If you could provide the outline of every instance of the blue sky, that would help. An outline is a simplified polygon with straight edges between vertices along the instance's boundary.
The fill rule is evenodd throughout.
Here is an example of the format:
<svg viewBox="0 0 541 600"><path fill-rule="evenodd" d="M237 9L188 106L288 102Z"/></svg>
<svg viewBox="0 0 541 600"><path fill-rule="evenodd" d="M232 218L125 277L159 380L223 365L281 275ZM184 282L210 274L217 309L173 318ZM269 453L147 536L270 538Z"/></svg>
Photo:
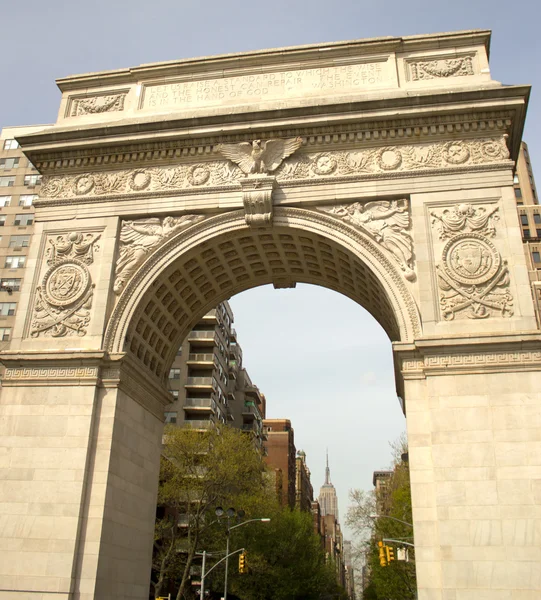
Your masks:
<svg viewBox="0 0 541 600"><path fill-rule="evenodd" d="M476 28L493 30L490 62L493 78L507 84L531 84L533 88L524 138L528 142L534 170L541 164L541 134L540 5L536 0L519 0L511 4L502 0L394 0L370 1L277 0L273 2L153 0L145 3L134 0L26 0L20 3L4 1L1 15L3 59L0 63L0 127L54 122L60 98L54 79L72 74L134 66L143 63L282 46L382 36L399 36ZM348 488L370 488L373 470L386 467L390 459L387 441L395 439L405 427L394 391L390 345L380 327L361 307L333 292L310 286L299 286L294 290L255 289L232 299L240 341L251 376L267 396L269 416L291 418L295 431L297 447L305 449L316 492L323 481L325 446L329 446L332 478L339 492L341 515L346 509Z"/></svg>

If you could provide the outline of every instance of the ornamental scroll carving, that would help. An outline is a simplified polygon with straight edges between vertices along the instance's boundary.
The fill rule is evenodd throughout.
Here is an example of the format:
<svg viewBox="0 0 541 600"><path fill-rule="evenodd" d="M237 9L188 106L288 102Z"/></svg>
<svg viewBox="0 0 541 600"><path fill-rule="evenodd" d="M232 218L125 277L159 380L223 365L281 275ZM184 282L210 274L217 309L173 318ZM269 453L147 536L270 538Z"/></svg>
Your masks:
<svg viewBox="0 0 541 600"><path fill-rule="evenodd" d="M409 63L410 74L413 81L462 76L470 76L474 75L472 60L473 56L464 56L459 58L449 59L439 59L418 61Z"/></svg>
<svg viewBox="0 0 541 600"><path fill-rule="evenodd" d="M439 231L439 239L445 240L462 231L475 232L490 237L494 237L496 230L496 223L499 219L497 205L479 206L475 207L471 204L467 203L462 203L440 211L431 211L432 225L437 227Z"/></svg>
<svg viewBox="0 0 541 600"><path fill-rule="evenodd" d="M89 322L94 288L88 266L93 263L95 252L99 250L96 242L100 238L99 234L74 232L49 239L49 247L46 253L46 261L49 266L37 291L30 331L31 337L38 337L43 334L54 337L77 336L85 336Z"/></svg>
<svg viewBox="0 0 541 600"><path fill-rule="evenodd" d="M501 163L510 159L505 138L501 137L476 140L457 140L441 143L431 143L415 145L389 145L361 150L342 150L305 154L298 154L282 160L272 172L278 183L284 184L308 181L313 185L319 180L332 180L338 178L351 181L393 176L400 173L414 173L462 168ZM214 160L171 166L114 170L102 173L84 173L75 175L43 176L40 199L55 199L107 197L170 191L191 193L215 188L226 189L238 188L239 182L262 173L246 174L236 163ZM263 161L258 165L252 157L252 162L246 161L245 171L258 168L270 170L268 164ZM248 144L251 153L254 146Z"/></svg>
<svg viewBox="0 0 541 600"><path fill-rule="evenodd" d="M451 238L443 249L441 264L436 267L440 297L440 305L444 320L463 319L483 319L498 314L503 317L513 316L513 297L508 290L509 282L509 273L506 262L489 239L481 234L473 233L462 233Z"/></svg>
<svg viewBox="0 0 541 600"><path fill-rule="evenodd" d="M406 279L412 282L415 278L413 259L413 241L411 236L407 231L410 227L410 218L408 200L403 200L370 202L363 204L359 202L347 205L341 205L329 207L323 206L317 209L339 217L367 234L392 254L402 270Z"/></svg>
<svg viewBox="0 0 541 600"><path fill-rule="evenodd" d="M204 215L184 215L179 217L173 217L142 219L135 221L123 221L120 234L120 250L116 265L114 292L120 294L128 281L148 255L154 249L175 233L190 226L204 219Z"/></svg>
<svg viewBox="0 0 541 600"><path fill-rule="evenodd" d="M71 117L108 112L124 111L124 104L127 92L108 95L100 95L89 97L72 99L70 115Z"/></svg>

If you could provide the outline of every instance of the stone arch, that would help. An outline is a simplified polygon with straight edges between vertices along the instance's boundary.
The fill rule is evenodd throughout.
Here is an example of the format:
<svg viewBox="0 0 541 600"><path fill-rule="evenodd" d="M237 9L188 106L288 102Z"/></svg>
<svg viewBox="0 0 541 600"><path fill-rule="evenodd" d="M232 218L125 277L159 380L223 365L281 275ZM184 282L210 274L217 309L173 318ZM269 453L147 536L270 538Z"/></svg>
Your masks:
<svg viewBox="0 0 541 600"><path fill-rule="evenodd" d="M152 254L138 270L124 289L110 318L103 348L110 353L130 352L161 380L165 378L180 343L201 315L221 301L247 289L271 283L278 287L291 287L297 282L324 286L344 294L360 304L376 318L392 341L410 342L420 335L421 323L417 307L401 272L374 241L365 234L336 218L316 211L294 208L279 208L275 210L273 227L251 228L246 225L243 211L235 211L208 218L171 238Z"/></svg>

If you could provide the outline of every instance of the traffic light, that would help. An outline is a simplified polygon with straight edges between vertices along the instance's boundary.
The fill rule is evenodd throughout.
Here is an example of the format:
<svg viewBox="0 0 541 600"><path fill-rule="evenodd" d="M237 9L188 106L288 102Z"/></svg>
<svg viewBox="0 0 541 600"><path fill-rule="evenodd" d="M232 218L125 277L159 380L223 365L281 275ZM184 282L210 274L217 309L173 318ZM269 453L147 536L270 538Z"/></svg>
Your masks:
<svg viewBox="0 0 541 600"><path fill-rule="evenodd" d="M247 552L243 552L239 554L239 563L238 570L239 568L239 573L247 573L248 568L247 566L247 562L246 558L247 558Z"/></svg>
<svg viewBox="0 0 541 600"><path fill-rule="evenodd" d="M395 560L394 551L392 547L386 546L385 546L387 561L389 563Z"/></svg>
<svg viewBox="0 0 541 600"><path fill-rule="evenodd" d="M378 541L379 551L379 558L381 567L383 567L387 566L387 562L386 558L385 547L382 541Z"/></svg>

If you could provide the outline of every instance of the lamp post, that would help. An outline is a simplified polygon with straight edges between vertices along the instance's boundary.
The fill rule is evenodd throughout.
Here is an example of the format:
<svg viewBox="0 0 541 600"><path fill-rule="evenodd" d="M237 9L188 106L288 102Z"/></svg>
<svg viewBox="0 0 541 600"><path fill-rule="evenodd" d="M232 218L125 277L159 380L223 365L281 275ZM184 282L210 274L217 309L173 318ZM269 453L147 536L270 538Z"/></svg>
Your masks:
<svg viewBox="0 0 541 600"><path fill-rule="evenodd" d="M372 514L368 516L372 519L378 519L385 518L393 520L413 528L413 524L388 515L382 515Z"/></svg>
<svg viewBox="0 0 541 600"><path fill-rule="evenodd" d="M224 600L227 600L228 576L228 572L230 537L230 533L232 530L253 522L270 522L271 518L259 518L251 519L230 527L229 520L236 514L242 518L245 513L240 510L237 513L234 508L229 508L226 512L227 521L226 544L225 570L224 591ZM215 513L218 518L224 516L224 511L221 507L217 507Z"/></svg>

